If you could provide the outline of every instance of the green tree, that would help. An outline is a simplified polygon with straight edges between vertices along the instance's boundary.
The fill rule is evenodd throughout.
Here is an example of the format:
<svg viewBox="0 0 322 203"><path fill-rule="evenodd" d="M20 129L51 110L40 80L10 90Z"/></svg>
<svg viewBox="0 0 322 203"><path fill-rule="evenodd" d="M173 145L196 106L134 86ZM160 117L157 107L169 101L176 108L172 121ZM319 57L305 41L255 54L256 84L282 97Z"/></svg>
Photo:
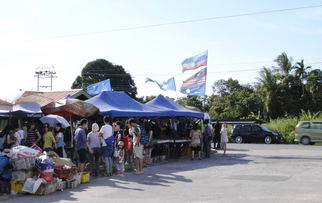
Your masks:
<svg viewBox="0 0 322 203"><path fill-rule="evenodd" d="M309 92L311 96L312 101L311 103L312 107L311 109L316 112L317 111L322 111L322 71L319 69L314 69L308 73L307 79L306 88Z"/></svg>
<svg viewBox="0 0 322 203"><path fill-rule="evenodd" d="M131 97L135 98L137 94L137 88L130 74L125 71L121 65L115 65L104 59L97 59L86 64L86 66L82 69L81 74L75 80L72 85L71 89L80 88L84 88L89 85L95 83L108 79L112 80L111 81L111 86L114 91L124 91L128 93Z"/></svg>
<svg viewBox="0 0 322 203"><path fill-rule="evenodd" d="M209 109L208 105L203 106L204 102L204 97L198 96L188 96L186 97L178 98L176 102L182 105L187 106L195 107L204 112L208 112L209 110ZM205 98L205 102L209 101L208 100L206 96Z"/></svg>
<svg viewBox="0 0 322 203"><path fill-rule="evenodd" d="M238 80L234 80L231 78L227 79L229 80L223 80L223 79L216 81L212 87L214 93L218 93L220 96L224 96L229 94L236 90L241 90L243 87L240 85Z"/></svg>
<svg viewBox="0 0 322 203"><path fill-rule="evenodd" d="M253 87L249 85L243 85L239 84L238 80L234 80L230 78L231 79L225 80L219 80L214 83L213 88L214 94L208 99L211 99L209 103L210 108L209 112L213 119L246 119L253 118L253 115L258 115L261 111L261 101L255 91Z"/></svg>
<svg viewBox="0 0 322 203"><path fill-rule="evenodd" d="M155 96L144 96L136 98L136 100L142 103L146 103L154 99L155 98L157 97Z"/></svg>

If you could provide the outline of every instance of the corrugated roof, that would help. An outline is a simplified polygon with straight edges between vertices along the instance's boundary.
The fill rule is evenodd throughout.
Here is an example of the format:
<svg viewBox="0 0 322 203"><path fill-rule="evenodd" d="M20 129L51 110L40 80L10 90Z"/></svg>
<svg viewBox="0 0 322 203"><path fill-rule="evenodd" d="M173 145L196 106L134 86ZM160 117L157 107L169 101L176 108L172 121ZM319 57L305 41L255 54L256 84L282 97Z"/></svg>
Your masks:
<svg viewBox="0 0 322 203"><path fill-rule="evenodd" d="M80 89L74 89L72 90L66 91L62 91L44 92L28 91L24 92L20 98L16 101L16 104L20 104L34 102L38 103L42 106L43 106L51 102L63 99L67 98L65 97L69 95L71 95L72 96L84 90Z"/></svg>
<svg viewBox="0 0 322 203"><path fill-rule="evenodd" d="M0 105L12 106L13 104L10 103L6 101L0 99Z"/></svg>

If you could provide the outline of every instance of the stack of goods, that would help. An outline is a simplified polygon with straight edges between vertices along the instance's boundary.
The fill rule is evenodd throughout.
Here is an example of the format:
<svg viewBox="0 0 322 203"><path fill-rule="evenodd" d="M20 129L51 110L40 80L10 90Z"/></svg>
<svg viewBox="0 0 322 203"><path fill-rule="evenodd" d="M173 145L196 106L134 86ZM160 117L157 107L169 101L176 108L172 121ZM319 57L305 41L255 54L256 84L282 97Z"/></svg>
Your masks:
<svg viewBox="0 0 322 203"><path fill-rule="evenodd" d="M63 189L74 188L80 184L89 182L89 173L78 173L76 165L69 159L65 158L60 158L55 152L45 153L47 152L41 153L41 151L36 149L23 146L16 146L18 147L13 147L8 155L0 156L0 193L22 194L29 193L29 194L44 195L50 194L58 190L62 191Z"/></svg>
<svg viewBox="0 0 322 203"><path fill-rule="evenodd" d="M10 151L10 155L11 159L10 159L13 170L12 175L11 188L11 192L12 194L23 193L22 189L24 184L27 179L33 177L33 170L35 165L35 161L36 157L40 152L37 150L32 149L24 146L19 146L12 148Z"/></svg>

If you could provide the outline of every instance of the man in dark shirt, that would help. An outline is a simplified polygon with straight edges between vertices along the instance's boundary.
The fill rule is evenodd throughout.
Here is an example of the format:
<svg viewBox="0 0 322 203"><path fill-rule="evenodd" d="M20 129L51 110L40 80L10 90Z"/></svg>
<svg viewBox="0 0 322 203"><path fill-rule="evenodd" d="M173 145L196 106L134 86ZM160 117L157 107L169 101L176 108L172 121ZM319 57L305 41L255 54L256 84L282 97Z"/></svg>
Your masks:
<svg viewBox="0 0 322 203"><path fill-rule="evenodd" d="M89 153L93 153L92 149L89 146L89 144L87 140L86 129L88 129L88 122L86 119L82 119L80 122L80 126L81 125L75 132L76 140L76 148L79 156L80 162L79 171L82 172L84 171L86 160L87 162L87 149L89 149Z"/></svg>
<svg viewBox="0 0 322 203"><path fill-rule="evenodd" d="M217 121L214 127L214 136L213 140L214 144L214 149L220 149L220 143L221 137L220 133L221 129L221 123L220 125L219 121Z"/></svg>

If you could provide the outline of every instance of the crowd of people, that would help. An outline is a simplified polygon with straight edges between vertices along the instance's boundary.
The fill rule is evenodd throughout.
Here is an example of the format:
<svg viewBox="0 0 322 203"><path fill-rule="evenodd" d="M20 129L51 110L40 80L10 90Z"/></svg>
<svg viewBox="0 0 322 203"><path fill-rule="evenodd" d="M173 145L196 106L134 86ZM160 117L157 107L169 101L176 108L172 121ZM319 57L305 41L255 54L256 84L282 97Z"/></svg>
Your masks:
<svg viewBox="0 0 322 203"><path fill-rule="evenodd" d="M194 124L190 132L191 144L191 160L195 160L195 156L197 153L199 161L201 158L202 160L202 154L204 153L206 158L210 158L211 149L211 145L212 141L213 143L214 152L217 153L217 149L223 149L223 155L227 154L226 153L227 146L228 140L227 125L225 122L222 126L218 121L213 125L209 124L209 120L205 120L204 125L205 123L205 127L202 132L199 126L200 125Z"/></svg>
<svg viewBox="0 0 322 203"><path fill-rule="evenodd" d="M101 162L104 163L104 176L113 176L113 164L117 170L116 176L124 176L125 167L129 165L134 168L136 174L143 174L144 164L152 164L151 156L155 141L154 136L160 133L155 129L156 124L151 120L137 120L132 118L122 122L120 121L113 122L110 117L104 117L101 129L95 121L89 127L89 121L85 119L81 119L78 123L75 131L73 137L74 142L73 161L77 163L80 172L84 172L87 162L89 170L93 176L98 176ZM30 123L26 132L17 125L13 127L7 127L1 132L0 139L0 151L8 152L13 146L23 145L42 150L47 152L54 151L61 157L66 157L64 134L65 130L59 122L53 128L47 123L43 124L43 128L40 133L34 123ZM227 131L227 126L224 122L222 126L218 121L213 125L206 119L202 128L199 121L188 125L192 128L185 127L181 127L181 131L189 130L188 134L191 139L191 159L194 160L195 158L202 159L201 157L210 158L212 141L215 153L219 149L223 149L226 155L226 143L228 142ZM171 132L169 125L175 126L176 131L180 131L180 126L183 123L169 123L162 125L167 132Z"/></svg>

